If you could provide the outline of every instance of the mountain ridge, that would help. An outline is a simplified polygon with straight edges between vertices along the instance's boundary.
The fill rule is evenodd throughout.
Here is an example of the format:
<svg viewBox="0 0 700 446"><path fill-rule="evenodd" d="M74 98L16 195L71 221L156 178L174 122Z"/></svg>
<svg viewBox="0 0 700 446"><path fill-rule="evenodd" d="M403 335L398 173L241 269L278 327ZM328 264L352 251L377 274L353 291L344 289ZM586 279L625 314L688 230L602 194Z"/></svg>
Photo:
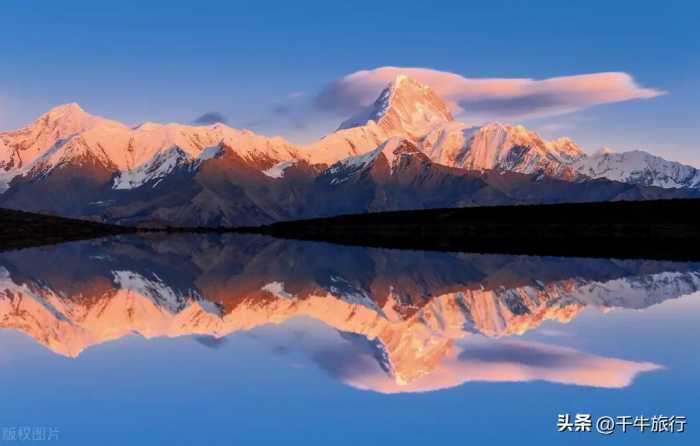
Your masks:
<svg viewBox="0 0 700 446"><path fill-rule="evenodd" d="M271 138L219 124L200 126L148 123L133 127L89 114L75 103L57 106L23 129L0 134L0 206L112 222L190 226L267 224L273 221L331 215L331 209L355 212L492 204L547 203L566 201L690 197L700 190L700 174L697 169L645 155L637 155L632 165L609 154L588 156L568 137L548 142L527 128L493 122L477 127L455 121L447 105L428 87L400 74L365 111L340 125L339 130L305 146L297 146L279 137ZM367 183L352 182L356 189L347 189L347 179L333 176L348 173L350 164L371 160L372 174L360 175ZM394 154L378 149L396 141L411 148L394 167ZM388 169L378 165L376 158L388 160ZM345 193L347 205L337 204ZM631 188L621 188L615 183L630 184Z"/></svg>

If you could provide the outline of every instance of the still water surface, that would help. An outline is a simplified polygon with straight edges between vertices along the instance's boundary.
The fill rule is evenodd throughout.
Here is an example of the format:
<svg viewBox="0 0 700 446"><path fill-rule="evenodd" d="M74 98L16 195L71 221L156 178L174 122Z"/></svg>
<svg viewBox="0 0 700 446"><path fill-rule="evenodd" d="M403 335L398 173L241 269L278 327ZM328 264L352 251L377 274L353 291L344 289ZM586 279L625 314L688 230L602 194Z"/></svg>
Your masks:
<svg viewBox="0 0 700 446"><path fill-rule="evenodd" d="M0 253L0 424L8 444L133 445L388 444L700 444L699 359L700 263L443 253L375 249L237 235L215 236L186 235L163 238L120 237ZM606 436L593 432L557 432L558 414L604 416L687 416L685 433L640 433L638 427ZM40 440L19 439L29 429Z"/></svg>

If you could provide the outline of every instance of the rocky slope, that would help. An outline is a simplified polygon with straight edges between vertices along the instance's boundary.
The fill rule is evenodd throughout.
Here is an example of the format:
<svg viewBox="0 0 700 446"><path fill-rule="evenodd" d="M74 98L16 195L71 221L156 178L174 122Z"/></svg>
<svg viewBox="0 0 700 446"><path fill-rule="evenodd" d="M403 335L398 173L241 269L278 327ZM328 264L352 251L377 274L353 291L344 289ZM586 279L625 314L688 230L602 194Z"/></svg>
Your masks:
<svg viewBox="0 0 700 446"><path fill-rule="evenodd" d="M74 103L55 108L25 128L0 135L0 207L120 223L183 226L255 225L281 220L324 216L345 212L524 203L694 197L700 193L698 170L638 153L587 157L571 139L547 141L523 127L492 123L475 128L455 121L447 105L429 88L405 76L398 76L368 109L343 123L337 131L305 147L297 147L280 138L270 138L218 124L206 126L145 123L134 128L87 113ZM386 148L398 144L411 149L395 158Z"/></svg>

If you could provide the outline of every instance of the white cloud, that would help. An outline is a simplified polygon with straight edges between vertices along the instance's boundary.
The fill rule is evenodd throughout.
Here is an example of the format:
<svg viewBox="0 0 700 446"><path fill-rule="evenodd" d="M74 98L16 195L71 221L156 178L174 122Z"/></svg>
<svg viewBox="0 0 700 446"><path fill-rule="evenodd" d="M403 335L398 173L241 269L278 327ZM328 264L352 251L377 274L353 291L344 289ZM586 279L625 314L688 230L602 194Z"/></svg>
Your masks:
<svg viewBox="0 0 700 446"><path fill-rule="evenodd" d="M467 78L455 73L422 68L382 67L377 69L357 71L327 85L315 98L315 105L319 109L345 115L351 114L372 103L383 89L400 73L407 75L433 88L452 108L455 115L470 118L497 118L520 119L563 114L602 104L655 97L666 93L660 90L641 87L629 74L622 72L606 72L549 78L539 80L523 78Z"/></svg>

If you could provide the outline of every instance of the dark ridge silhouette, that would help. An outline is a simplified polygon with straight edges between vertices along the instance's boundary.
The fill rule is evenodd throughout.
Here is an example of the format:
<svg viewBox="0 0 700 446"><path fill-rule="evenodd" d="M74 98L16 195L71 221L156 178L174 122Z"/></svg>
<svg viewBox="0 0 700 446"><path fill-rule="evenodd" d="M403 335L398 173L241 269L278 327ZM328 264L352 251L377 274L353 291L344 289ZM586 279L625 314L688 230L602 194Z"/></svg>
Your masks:
<svg viewBox="0 0 700 446"><path fill-rule="evenodd" d="M252 233L290 239L323 241L342 244L396 249L585 257L638 258L680 260L700 260L700 199L679 199L673 200L629 201L540 205L499 206L388 212L344 215L334 217L280 222L262 226L236 227L166 227L150 228L121 226L18 211L0 209L0 250L14 249L129 233Z"/></svg>
<svg viewBox="0 0 700 446"><path fill-rule="evenodd" d="M503 206L388 212L348 215L326 218L281 222L242 230L285 238L326 241L337 243L392 248L447 251L568 256L673 259L700 259L700 199L679 199L675 200L628 201L567 204Z"/></svg>
<svg viewBox="0 0 700 446"><path fill-rule="evenodd" d="M90 221L65 218L56 216L32 213L14 210L0 209L0 251L52 244L135 232L137 229L129 227L112 225Z"/></svg>

